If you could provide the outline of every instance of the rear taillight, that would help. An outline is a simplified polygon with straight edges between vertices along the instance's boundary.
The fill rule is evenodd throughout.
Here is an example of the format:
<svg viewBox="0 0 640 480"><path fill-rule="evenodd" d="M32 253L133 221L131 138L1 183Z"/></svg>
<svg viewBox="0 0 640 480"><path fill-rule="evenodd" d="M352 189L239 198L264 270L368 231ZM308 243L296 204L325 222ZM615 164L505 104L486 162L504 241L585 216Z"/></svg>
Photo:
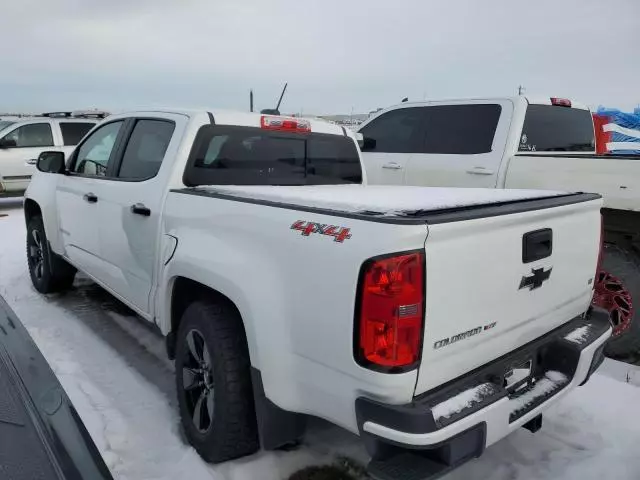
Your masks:
<svg viewBox="0 0 640 480"><path fill-rule="evenodd" d="M359 302L356 315L356 326L354 342L356 360L359 364L372 369L390 372L406 371L416 366L419 360L422 342L424 318L425 276L425 263L424 252L418 251L371 259L364 264L360 275L359 292Z"/></svg>
<svg viewBox="0 0 640 480"><path fill-rule="evenodd" d="M311 126L308 120L290 117L286 117L267 115L263 115L261 118L261 129L283 131L298 133L311 133Z"/></svg>

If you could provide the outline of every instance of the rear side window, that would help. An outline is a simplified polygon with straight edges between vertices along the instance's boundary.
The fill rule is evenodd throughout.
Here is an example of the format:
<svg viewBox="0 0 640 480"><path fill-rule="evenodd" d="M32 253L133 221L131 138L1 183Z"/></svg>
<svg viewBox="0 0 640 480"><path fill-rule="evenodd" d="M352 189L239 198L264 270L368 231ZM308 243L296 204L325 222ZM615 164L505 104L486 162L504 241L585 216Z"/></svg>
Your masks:
<svg viewBox="0 0 640 480"><path fill-rule="evenodd" d="M60 122L60 127L63 139L64 145L77 145L80 141L86 134L95 124L91 123L69 122Z"/></svg>
<svg viewBox="0 0 640 480"><path fill-rule="evenodd" d="M375 146L366 150L372 152L399 153L415 153L420 151L422 139L422 124L424 108L420 107L411 107L392 110L381 115L360 129L359 132L365 137L375 140Z"/></svg>
<svg viewBox="0 0 640 480"><path fill-rule="evenodd" d="M52 131L49 123L36 123L20 126L11 132L3 138L14 141L16 147L44 147L53 146L53 140Z"/></svg>
<svg viewBox="0 0 640 480"><path fill-rule="evenodd" d="M549 152L553 151L566 152L591 152L595 150L593 123L590 111L561 106L545 105L528 105L519 145L519 152Z"/></svg>
<svg viewBox="0 0 640 480"><path fill-rule="evenodd" d="M362 175L358 151L354 141L348 137L335 135L315 134L300 134L266 131L260 128L213 126L206 126L199 130L184 177L184 183L190 186L201 185L304 185L358 183L362 183Z"/></svg>
<svg viewBox="0 0 640 480"><path fill-rule="evenodd" d="M173 122L161 120L137 120L126 147L118 174L119 178L142 181L154 177L158 172L173 134L175 126Z"/></svg>
<svg viewBox="0 0 640 480"><path fill-rule="evenodd" d="M501 106L497 104L469 104L465 105L440 105L425 107L424 141L422 153L435 154L479 154L491 152L493 141L501 112Z"/></svg>

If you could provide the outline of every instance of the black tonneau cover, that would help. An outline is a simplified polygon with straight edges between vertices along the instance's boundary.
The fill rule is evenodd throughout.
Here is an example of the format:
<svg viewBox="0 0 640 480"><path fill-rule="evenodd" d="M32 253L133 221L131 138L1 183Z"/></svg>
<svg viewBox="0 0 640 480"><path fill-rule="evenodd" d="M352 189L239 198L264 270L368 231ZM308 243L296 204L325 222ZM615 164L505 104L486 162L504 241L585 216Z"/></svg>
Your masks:
<svg viewBox="0 0 640 480"><path fill-rule="evenodd" d="M313 207L277 201L246 197L217 192L210 189L193 188L171 189L173 193L202 196L240 202L294 210L382 223L411 225L428 224L438 224L505 215L545 209L586 202L599 199L602 195L589 193L575 193L528 199L522 199L486 204L473 205L433 210L423 210L401 211L391 215L373 211L366 211L352 212Z"/></svg>

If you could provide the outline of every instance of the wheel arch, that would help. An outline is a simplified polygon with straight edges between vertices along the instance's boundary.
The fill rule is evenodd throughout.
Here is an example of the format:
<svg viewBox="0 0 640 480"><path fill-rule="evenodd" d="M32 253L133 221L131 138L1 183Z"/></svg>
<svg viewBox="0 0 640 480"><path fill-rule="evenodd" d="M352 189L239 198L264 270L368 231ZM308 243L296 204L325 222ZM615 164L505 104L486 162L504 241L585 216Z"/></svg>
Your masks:
<svg viewBox="0 0 640 480"><path fill-rule="evenodd" d="M245 336L249 345L250 356L251 358L251 341L250 332L248 332L246 323L238 305L228 296L219 290L208 285L184 276L177 276L172 279L168 292L170 292L169 299L169 331L166 337L166 341L167 353L170 359L175 359L175 349L176 335L184 312L189 305L195 301L200 300L204 300L212 302L223 302L235 310L242 324Z"/></svg>
<svg viewBox="0 0 640 480"><path fill-rule="evenodd" d="M30 198L26 198L24 201L23 210L24 210L25 220L26 224L28 224L30 220L36 216L42 216L42 210L39 204L34 200Z"/></svg>
<svg viewBox="0 0 640 480"><path fill-rule="evenodd" d="M602 211L605 236L605 242L627 247L631 246L635 246L636 250L640 253L640 211L636 211L613 209L604 208Z"/></svg>

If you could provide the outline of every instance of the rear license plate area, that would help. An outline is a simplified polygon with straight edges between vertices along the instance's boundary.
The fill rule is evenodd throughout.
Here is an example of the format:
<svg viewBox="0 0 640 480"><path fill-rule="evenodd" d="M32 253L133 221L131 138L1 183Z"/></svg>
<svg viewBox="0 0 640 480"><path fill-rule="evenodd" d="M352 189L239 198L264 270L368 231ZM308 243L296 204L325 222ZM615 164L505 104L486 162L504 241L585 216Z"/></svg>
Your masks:
<svg viewBox="0 0 640 480"><path fill-rule="evenodd" d="M511 393L515 393L527 386L532 378L533 368L533 362L531 358L514 364L509 368L508 368L503 377L503 387Z"/></svg>

